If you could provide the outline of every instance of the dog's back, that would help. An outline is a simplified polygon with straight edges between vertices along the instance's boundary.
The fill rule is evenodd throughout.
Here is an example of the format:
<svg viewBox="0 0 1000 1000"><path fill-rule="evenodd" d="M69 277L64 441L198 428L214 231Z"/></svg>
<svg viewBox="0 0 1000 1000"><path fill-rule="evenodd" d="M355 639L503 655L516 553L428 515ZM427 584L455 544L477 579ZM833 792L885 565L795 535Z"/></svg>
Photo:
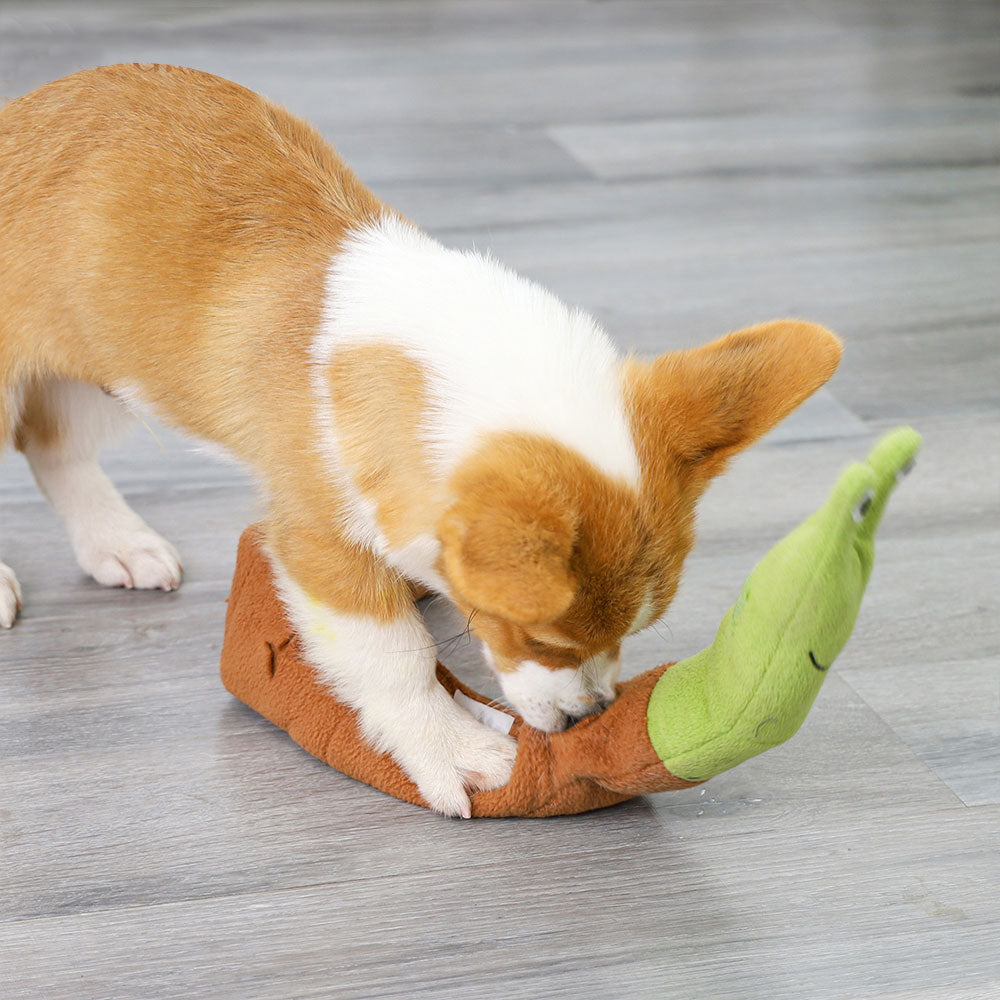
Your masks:
<svg viewBox="0 0 1000 1000"><path fill-rule="evenodd" d="M219 414L232 406L233 381L218 374L260 365L262 350L253 332L267 330L271 338L266 361L300 353L317 324L330 252L344 233L385 211L311 127L247 89L208 74L176 67L135 64L92 69L53 83L7 105L0 114L0 383L9 386L27 375L83 378L107 386L142 386L149 402L187 425L202 410ZM245 453L238 419L222 428L228 447ZM219 429L195 425L188 429L212 437Z"/></svg>

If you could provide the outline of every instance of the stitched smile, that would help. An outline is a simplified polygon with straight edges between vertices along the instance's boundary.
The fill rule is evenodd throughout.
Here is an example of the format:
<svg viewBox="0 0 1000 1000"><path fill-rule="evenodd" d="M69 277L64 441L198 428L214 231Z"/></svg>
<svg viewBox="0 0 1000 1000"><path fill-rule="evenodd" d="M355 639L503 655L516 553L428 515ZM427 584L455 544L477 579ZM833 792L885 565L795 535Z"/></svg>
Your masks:
<svg viewBox="0 0 1000 1000"><path fill-rule="evenodd" d="M824 672L829 669L829 665L825 666L820 664L816 659L813 652L810 649L809 653L809 657L813 666L819 671Z"/></svg>

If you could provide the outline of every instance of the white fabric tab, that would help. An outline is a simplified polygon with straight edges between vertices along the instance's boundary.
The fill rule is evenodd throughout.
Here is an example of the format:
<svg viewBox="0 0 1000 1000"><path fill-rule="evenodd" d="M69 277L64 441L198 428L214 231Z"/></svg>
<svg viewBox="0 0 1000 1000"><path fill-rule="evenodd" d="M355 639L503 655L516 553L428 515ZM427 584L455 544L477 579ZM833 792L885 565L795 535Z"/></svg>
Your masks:
<svg viewBox="0 0 1000 1000"><path fill-rule="evenodd" d="M508 734L512 728L514 717L491 706L482 703L465 695L461 690L456 689L454 693L454 700L473 715L478 721L503 734Z"/></svg>

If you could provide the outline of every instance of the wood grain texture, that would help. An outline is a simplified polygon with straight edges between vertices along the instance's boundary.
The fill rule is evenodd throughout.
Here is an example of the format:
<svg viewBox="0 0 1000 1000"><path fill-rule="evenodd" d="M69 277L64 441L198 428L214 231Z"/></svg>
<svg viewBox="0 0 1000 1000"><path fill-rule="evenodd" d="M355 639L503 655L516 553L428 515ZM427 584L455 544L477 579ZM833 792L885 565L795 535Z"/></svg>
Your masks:
<svg viewBox="0 0 1000 1000"><path fill-rule="evenodd" d="M831 3L475 0L431 2L61 4L46 0L0 4L0 92L11 97L84 66L124 60L176 61L232 77L314 120L384 197L451 244L486 248L599 316L623 346L647 353L691 345L767 317L797 312L836 327L847 343L843 368L827 389L734 465L706 496L685 581L665 621L626 644L628 673L703 648L758 557L823 499L838 470L895 423L913 422L926 438L918 469L892 499L859 625L796 739L698 788L639 800L599 814L544 821L449 822L382 796L326 768L224 692L215 672L237 535L259 512L248 478L155 424L107 454L106 468L140 512L182 549L187 579L177 594L109 592L84 579L18 455L0 462L0 555L17 570L25 591L24 617L0 644L0 997L26 998L675 997L691 1000L984 1000L1000 995L1000 688L1000 291L1000 4L921 0ZM446 662L471 684L498 693L452 608L432 599L423 605Z"/></svg>

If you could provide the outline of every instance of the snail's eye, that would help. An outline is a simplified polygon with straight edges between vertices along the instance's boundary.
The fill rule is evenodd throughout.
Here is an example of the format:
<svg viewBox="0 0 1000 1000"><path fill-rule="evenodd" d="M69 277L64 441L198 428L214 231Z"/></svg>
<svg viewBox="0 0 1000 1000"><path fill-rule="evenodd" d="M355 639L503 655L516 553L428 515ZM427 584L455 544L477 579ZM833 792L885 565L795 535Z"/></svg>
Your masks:
<svg viewBox="0 0 1000 1000"><path fill-rule="evenodd" d="M852 518L857 523L861 523L870 508L874 498L874 492L868 489L862 497L855 508L852 512Z"/></svg>
<svg viewBox="0 0 1000 1000"><path fill-rule="evenodd" d="M896 481L899 482L904 478L909 475L916 463L916 459L911 459L903 465L896 473Z"/></svg>

